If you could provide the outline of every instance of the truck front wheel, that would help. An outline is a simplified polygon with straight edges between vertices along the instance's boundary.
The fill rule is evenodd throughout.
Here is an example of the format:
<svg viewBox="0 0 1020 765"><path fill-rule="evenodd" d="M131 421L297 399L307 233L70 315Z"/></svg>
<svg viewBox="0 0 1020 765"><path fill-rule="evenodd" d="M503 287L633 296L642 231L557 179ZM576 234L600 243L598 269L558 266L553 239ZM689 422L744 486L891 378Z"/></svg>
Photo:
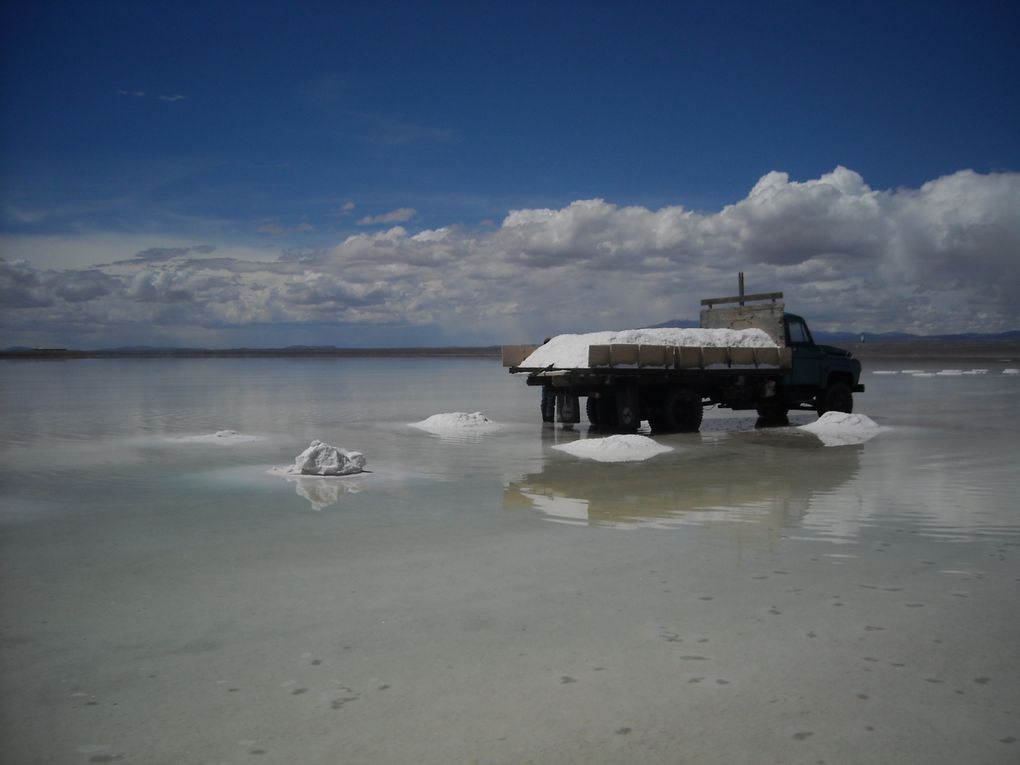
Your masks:
<svg viewBox="0 0 1020 765"><path fill-rule="evenodd" d="M851 390L844 382L833 382L819 395L817 409L819 417L829 411L852 413L853 409L853 398Z"/></svg>

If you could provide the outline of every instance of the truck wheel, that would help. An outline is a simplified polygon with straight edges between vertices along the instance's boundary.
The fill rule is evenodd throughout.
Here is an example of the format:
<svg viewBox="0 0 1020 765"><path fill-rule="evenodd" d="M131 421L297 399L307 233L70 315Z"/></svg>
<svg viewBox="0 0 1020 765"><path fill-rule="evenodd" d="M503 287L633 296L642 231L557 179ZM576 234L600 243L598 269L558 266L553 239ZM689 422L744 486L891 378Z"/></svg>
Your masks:
<svg viewBox="0 0 1020 765"><path fill-rule="evenodd" d="M541 411L542 417L544 423L555 423L555 415L556 395L553 389L550 385L544 385L542 388Z"/></svg>
<svg viewBox="0 0 1020 765"><path fill-rule="evenodd" d="M700 394L696 391L688 389L676 389L668 393L663 400L661 410L656 421L665 431L684 432L697 432L700 428L703 416L703 408Z"/></svg>
<svg viewBox="0 0 1020 765"><path fill-rule="evenodd" d="M829 411L834 411L848 413L852 413L853 409L853 398L851 390L845 383L839 382L833 382L822 393L819 397L818 402L817 409L819 417Z"/></svg>
<svg viewBox="0 0 1020 765"><path fill-rule="evenodd" d="M586 404L586 409L587 417L592 427L599 429L611 429L616 427L617 418L616 413L616 403L614 398L610 396L596 397L588 396Z"/></svg>
<svg viewBox="0 0 1020 765"><path fill-rule="evenodd" d="M638 429L641 423L639 394L636 385L627 385L619 387L613 400L615 419L611 427L615 430L623 432L632 432ZM610 427L608 423L603 427Z"/></svg>

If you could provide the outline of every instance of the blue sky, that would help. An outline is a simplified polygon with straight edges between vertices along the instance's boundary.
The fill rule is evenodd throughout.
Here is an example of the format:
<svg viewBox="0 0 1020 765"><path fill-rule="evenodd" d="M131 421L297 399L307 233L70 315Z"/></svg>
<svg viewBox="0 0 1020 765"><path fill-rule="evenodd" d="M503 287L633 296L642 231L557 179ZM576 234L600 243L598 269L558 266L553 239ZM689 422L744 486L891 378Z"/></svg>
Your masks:
<svg viewBox="0 0 1020 765"><path fill-rule="evenodd" d="M698 297L732 290L737 269L746 271L753 288L786 290L789 303L824 327L931 332L1019 328L1020 186L1020 7L1015 3L481 3L33 2L3 4L0 110L0 344L97 346L124 344L382 344L518 341L562 331L631 326L696 315Z"/></svg>

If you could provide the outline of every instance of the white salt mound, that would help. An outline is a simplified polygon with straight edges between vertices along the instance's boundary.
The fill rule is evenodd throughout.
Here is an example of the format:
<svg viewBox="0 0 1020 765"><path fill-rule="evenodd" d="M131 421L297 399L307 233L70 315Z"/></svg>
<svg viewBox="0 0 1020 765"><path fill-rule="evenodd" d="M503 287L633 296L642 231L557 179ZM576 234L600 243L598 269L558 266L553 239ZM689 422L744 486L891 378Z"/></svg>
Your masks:
<svg viewBox="0 0 1020 765"><path fill-rule="evenodd" d="M826 446L836 446L862 444L885 429L865 415L831 411L824 414L815 422L800 426L799 429L813 433L821 439Z"/></svg>
<svg viewBox="0 0 1020 765"><path fill-rule="evenodd" d="M674 450L670 447L660 444L648 437L634 434L623 434L601 438L580 440L551 447L577 456L603 462L621 462L646 460L658 454Z"/></svg>
<svg viewBox="0 0 1020 765"><path fill-rule="evenodd" d="M481 412L468 413L460 412L434 414L422 421L408 424L412 427L438 434L469 432L479 433L500 429L500 424L491 420Z"/></svg>
<svg viewBox="0 0 1020 765"><path fill-rule="evenodd" d="M565 334L556 336L538 348L519 365L525 368L542 368L552 366L558 368L588 368L588 349L589 345L628 344L692 347L776 347L775 343L768 334L759 329L734 330L730 329L701 329L657 328L599 332L583 334Z"/></svg>
<svg viewBox="0 0 1020 765"><path fill-rule="evenodd" d="M341 449L314 439L309 447L297 456L293 465L287 472L294 474L328 476L344 476L363 472L366 462L364 455L360 452Z"/></svg>
<svg viewBox="0 0 1020 765"><path fill-rule="evenodd" d="M1020 375L1020 369L1014 368L1007 368L1002 371L1002 375Z"/></svg>

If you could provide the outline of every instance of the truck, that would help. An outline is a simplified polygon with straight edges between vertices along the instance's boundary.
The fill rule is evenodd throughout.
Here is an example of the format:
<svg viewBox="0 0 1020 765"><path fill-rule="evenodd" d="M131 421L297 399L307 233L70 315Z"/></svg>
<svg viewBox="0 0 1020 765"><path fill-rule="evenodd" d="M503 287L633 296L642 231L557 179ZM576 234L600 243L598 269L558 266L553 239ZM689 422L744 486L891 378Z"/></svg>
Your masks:
<svg viewBox="0 0 1020 765"><path fill-rule="evenodd" d="M704 330L761 330L771 341L763 341L760 332L740 333L757 342L714 345L610 342L589 344L586 359L535 365L533 360L542 346L502 346L502 362L511 374L524 376L528 385L542 388L542 421L570 425L580 422L580 398L586 398L586 415L593 428L614 432L633 432L646 420L654 433L699 431L706 406L738 410L757 410L760 425L786 425L789 411L853 412L854 394L863 392L860 361L846 350L815 342L804 317L786 312L782 292L745 294L741 277L739 295L701 300L700 328Z"/></svg>

